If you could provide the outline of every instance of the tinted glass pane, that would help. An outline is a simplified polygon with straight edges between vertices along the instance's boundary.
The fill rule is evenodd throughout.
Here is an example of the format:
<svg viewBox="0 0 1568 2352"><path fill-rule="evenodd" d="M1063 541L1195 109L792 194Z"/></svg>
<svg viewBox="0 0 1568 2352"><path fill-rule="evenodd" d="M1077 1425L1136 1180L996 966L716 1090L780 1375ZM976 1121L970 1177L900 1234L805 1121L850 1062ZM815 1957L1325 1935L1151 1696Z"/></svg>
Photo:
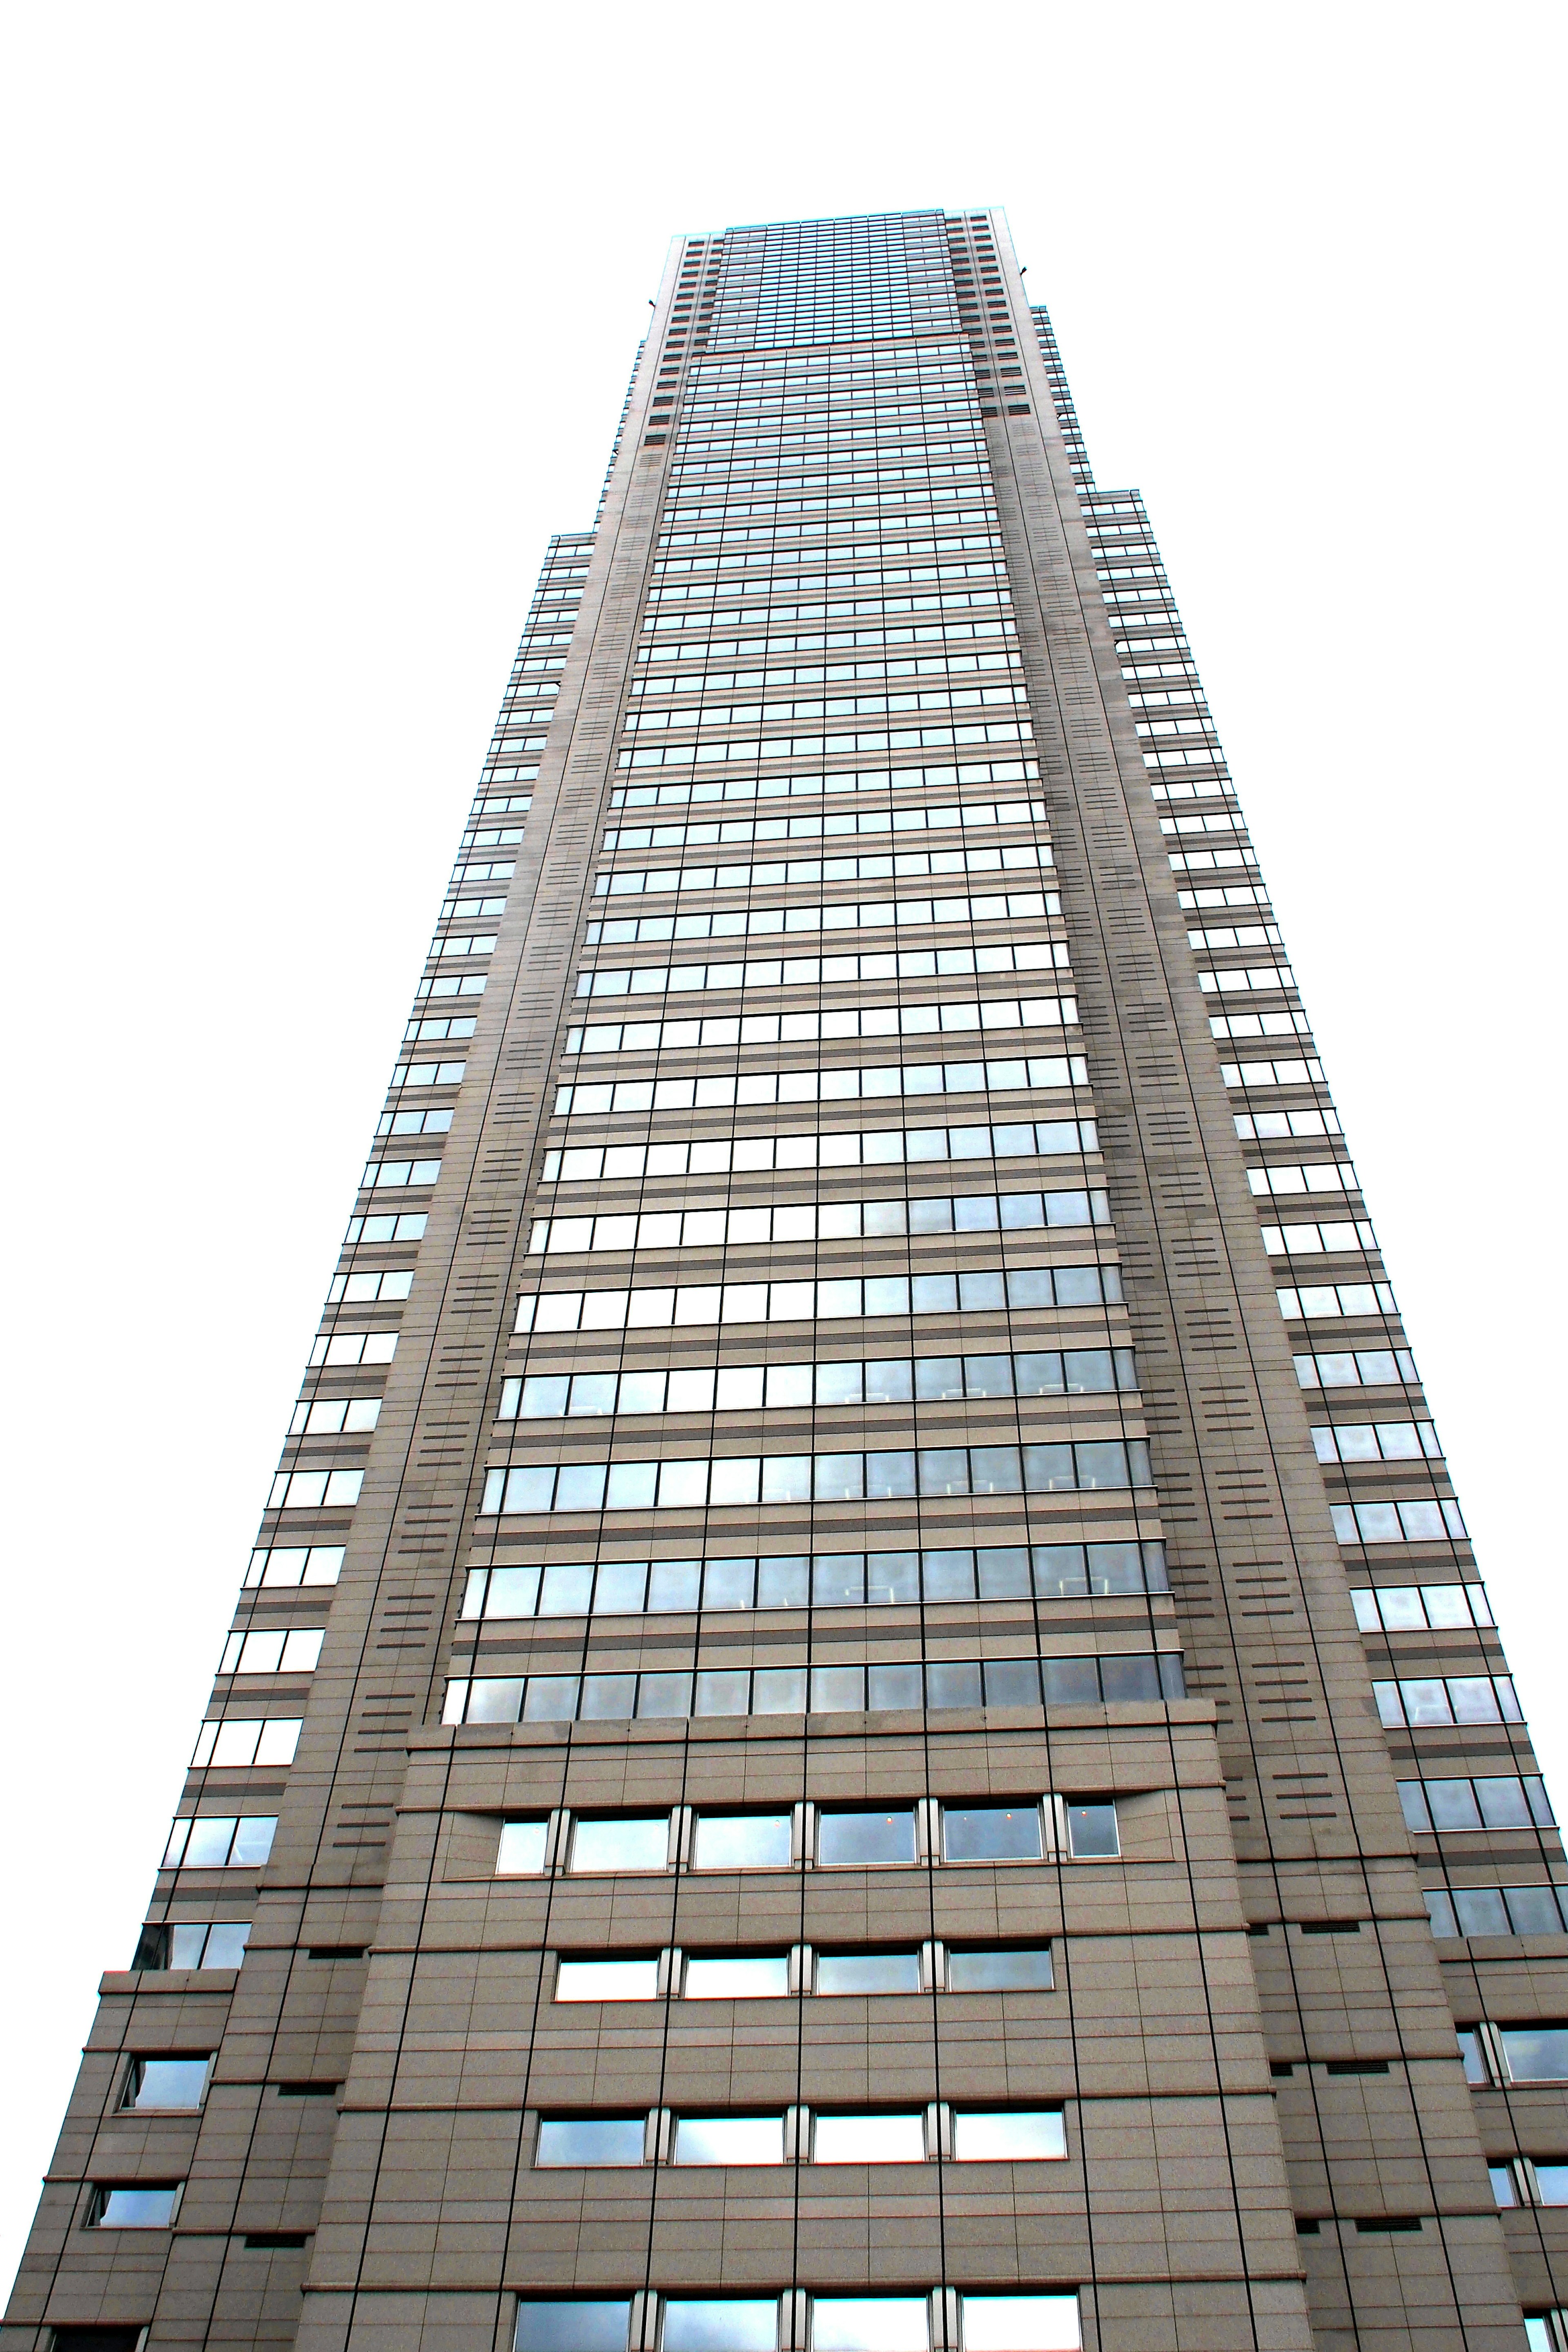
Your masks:
<svg viewBox="0 0 1568 2352"><path fill-rule="evenodd" d="M536 1874L542 1871L547 1824L542 1821L505 1822L502 1827L496 1867L498 1875Z"/></svg>
<svg viewBox="0 0 1568 2352"><path fill-rule="evenodd" d="M769 1816L701 1816L697 1822L693 1853L694 1867L707 1869L773 1868L788 1866L791 1859L791 1822L788 1814Z"/></svg>
<svg viewBox="0 0 1568 2352"><path fill-rule="evenodd" d="M759 2116L680 2117L677 2122L674 2159L677 2164L701 2165L777 2165L783 2162L783 2116L778 2115Z"/></svg>
<svg viewBox="0 0 1568 2352"><path fill-rule="evenodd" d="M139 2108L195 2108L200 2105L206 2080L208 2061L205 2056L190 2060L150 2059L139 2062L136 2069L134 2092L128 2104Z"/></svg>
<svg viewBox="0 0 1568 2352"><path fill-rule="evenodd" d="M1051 1990L1054 1981L1051 1954L1048 1948L1013 1950L954 1949L948 1954L948 1984L954 1992L1012 1989Z"/></svg>
<svg viewBox="0 0 1568 2352"><path fill-rule="evenodd" d="M908 1952L818 1954L816 1964L816 1991L821 1996L914 1992L920 1990L919 1954Z"/></svg>
<svg viewBox="0 0 1568 2352"><path fill-rule="evenodd" d="M574 1826L571 1868L575 1872L662 1870L666 1866L669 1838L668 1819L662 1815L652 1819L580 1821Z"/></svg>
<svg viewBox="0 0 1568 2352"><path fill-rule="evenodd" d="M655 1958L622 1960L562 1959L558 1965L554 1998L559 2001L646 2000L657 1997L658 1963Z"/></svg>
<svg viewBox="0 0 1568 2352"><path fill-rule="evenodd" d="M1501 2039L1510 2077L1514 2082L1568 2080L1568 2028L1543 2027L1536 2029L1502 2029Z"/></svg>
<svg viewBox="0 0 1568 2352"><path fill-rule="evenodd" d="M611 2301L521 2302L518 2310L515 2337L517 2352L625 2352L629 2325L629 2300Z"/></svg>
<svg viewBox="0 0 1568 2352"><path fill-rule="evenodd" d="M943 1809L943 1851L948 1861L1039 1859L1042 1853L1040 1817L1037 1807Z"/></svg>
<svg viewBox="0 0 1568 2352"><path fill-rule="evenodd" d="M953 2117L953 2153L958 2160L1022 2161L1064 2158L1067 2153L1064 2115L1057 2110L1026 2112L958 2113Z"/></svg>
<svg viewBox="0 0 1568 2352"><path fill-rule="evenodd" d="M925 2352L928 2342L927 2306L924 2297L837 2298L816 2296L813 2305L813 2340L816 2352Z"/></svg>
<svg viewBox="0 0 1568 2352"><path fill-rule="evenodd" d="M628 2118L587 2118L543 2119L540 2124L535 2162L538 2167L620 2167L638 2165L644 2160L645 2120L641 2116Z"/></svg>
<svg viewBox="0 0 1568 2352"><path fill-rule="evenodd" d="M777 2339L777 2301L772 2297L766 2300L671 2299L666 2305L663 2332L664 2352L773 2352Z"/></svg>
<svg viewBox="0 0 1568 2352"><path fill-rule="evenodd" d="M1075 1858L1114 1858L1121 1853L1115 1804L1081 1805L1066 1808L1070 1851Z"/></svg>
<svg viewBox="0 0 1568 2352"><path fill-rule="evenodd" d="M781 1954L775 1956L695 1958L687 1961L684 1991L689 1999L776 1998L788 1995L788 1956Z"/></svg>
<svg viewBox="0 0 1568 2352"><path fill-rule="evenodd" d="M106 2193L99 2218L99 2227L163 2228L170 2225L178 2191L177 2186L139 2188L113 2188Z"/></svg>
<svg viewBox="0 0 1568 2352"><path fill-rule="evenodd" d="M818 1861L825 1865L913 1863L915 1856L915 1833L913 1811L883 1813L849 1811L823 1813L818 1832Z"/></svg>
<svg viewBox="0 0 1568 2352"><path fill-rule="evenodd" d="M814 2126L812 2156L815 2163L845 2163L924 2162L925 2150L922 2116L919 2112L900 2115L851 2116L817 2115Z"/></svg>

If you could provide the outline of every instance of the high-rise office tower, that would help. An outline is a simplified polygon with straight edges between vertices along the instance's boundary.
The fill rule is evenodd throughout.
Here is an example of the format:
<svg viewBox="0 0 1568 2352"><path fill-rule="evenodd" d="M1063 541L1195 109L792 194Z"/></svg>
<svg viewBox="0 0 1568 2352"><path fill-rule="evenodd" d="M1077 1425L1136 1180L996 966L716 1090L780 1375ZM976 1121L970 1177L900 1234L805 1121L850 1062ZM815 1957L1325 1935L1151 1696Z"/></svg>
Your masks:
<svg viewBox="0 0 1568 2352"><path fill-rule="evenodd" d="M10 2314L16 2352L273 2345L336 2352L1225 2352L1568 2344L1560 2312L1568 2179L1568 1964L1561 1847L1387 1276L1141 501L1095 488L1046 313L1029 305L999 215L931 212L749 227L678 244L636 372L596 526L551 548L137 1948L104 1992Z"/></svg>

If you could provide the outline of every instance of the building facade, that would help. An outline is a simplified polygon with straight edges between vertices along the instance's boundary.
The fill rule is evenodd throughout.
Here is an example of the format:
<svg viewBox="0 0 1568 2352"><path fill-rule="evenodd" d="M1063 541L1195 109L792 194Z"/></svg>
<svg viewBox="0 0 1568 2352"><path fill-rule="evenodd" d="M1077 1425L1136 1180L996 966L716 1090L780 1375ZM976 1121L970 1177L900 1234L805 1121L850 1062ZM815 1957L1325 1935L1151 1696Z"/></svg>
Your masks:
<svg viewBox="0 0 1568 2352"><path fill-rule="evenodd" d="M1400 1317L1142 504L1095 487L1047 313L1029 305L1001 215L929 212L753 226L677 242L635 373L595 527L551 545L137 1948L103 1995L6 2321L13 2352L289 2345L331 2352L1229 2352L1431 2345L1568 2349L1568 1957L1562 1848Z"/></svg>

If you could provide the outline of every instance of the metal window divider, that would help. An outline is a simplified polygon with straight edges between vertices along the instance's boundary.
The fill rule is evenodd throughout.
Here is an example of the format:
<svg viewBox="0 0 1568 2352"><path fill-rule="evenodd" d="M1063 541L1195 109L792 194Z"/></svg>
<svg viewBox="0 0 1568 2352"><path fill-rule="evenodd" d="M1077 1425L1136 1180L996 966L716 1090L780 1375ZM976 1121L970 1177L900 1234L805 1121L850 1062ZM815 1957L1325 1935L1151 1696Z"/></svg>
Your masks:
<svg viewBox="0 0 1568 2352"><path fill-rule="evenodd" d="M952 2116L951 2105L945 2101L935 2101L928 2104L924 2111L923 2121L925 2153L928 2159L951 2158L952 2151Z"/></svg>
<svg viewBox="0 0 1568 2352"><path fill-rule="evenodd" d="M643 2161L649 2164L669 2162L673 2140L674 2118L671 2109L658 2106L649 2111L645 2122Z"/></svg>
<svg viewBox="0 0 1568 2352"><path fill-rule="evenodd" d="M683 1979L683 1952L680 1947L666 1947L659 1952L656 1981L656 1993L658 1998L679 1997Z"/></svg>
<svg viewBox="0 0 1568 2352"><path fill-rule="evenodd" d="M547 1820L542 1868L544 1874L565 1867L570 1841L572 1815L569 1808L552 1809Z"/></svg>
<svg viewBox="0 0 1568 2352"><path fill-rule="evenodd" d="M812 1801L803 1801L793 1806L791 1820L791 1861L803 1867L810 1867L815 1860L817 1807Z"/></svg>
<svg viewBox="0 0 1568 2352"><path fill-rule="evenodd" d="M955 2288L941 2286L931 2290L928 2300L931 2352L959 2352L961 2342L959 2294Z"/></svg>
<svg viewBox="0 0 1568 2352"><path fill-rule="evenodd" d="M808 2352L811 2314L809 2294L805 2289L795 2288L784 2292L779 2298L778 2343L779 2352Z"/></svg>
<svg viewBox="0 0 1568 2352"><path fill-rule="evenodd" d="M657 2290L640 2290L631 2296L626 2352L655 2352L658 2337L661 2297Z"/></svg>
<svg viewBox="0 0 1568 2352"><path fill-rule="evenodd" d="M1068 1825L1066 1800L1059 1795L1048 1794L1041 1801L1043 1859L1058 1861L1070 1859L1071 1850Z"/></svg>
<svg viewBox="0 0 1568 2352"><path fill-rule="evenodd" d="M673 1809L670 1817L669 1839L667 1860L668 1866L673 1869L689 1866L695 1825L695 1811L690 1805L681 1804Z"/></svg>
<svg viewBox="0 0 1568 2352"><path fill-rule="evenodd" d="M915 1809L916 1861L928 1864L941 1861L941 1801L931 1797L924 1797L917 1801Z"/></svg>
<svg viewBox="0 0 1568 2352"><path fill-rule="evenodd" d="M792 2104L784 2109L783 2122L783 2159L787 2164L802 2163L811 2160L811 2109L803 2104Z"/></svg>
<svg viewBox="0 0 1568 2352"><path fill-rule="evenodd" d="M809 1943L797 1943L790 1948L787 1965L787 1989L792 1997L810 1993L813 1988L814 1968L813 1949Z"/></svg>
<svg viewBox="0 0 1568 2352"><path fill-rule="evenodd" d="M1482 2020L1476 2028L1478 2041L1490 2082L1494 2086L1506 2086L1510 2080L1500 2032L1490 2021Z"/></svg>
<svg viewBox="0 0 1568 2352"><path fill-rule="evenodd" d="M928 1939L921 1943L920 1954L920 1987L922 1991L945 1990L947 1987L947 1949L942 1939Z"/></svg>

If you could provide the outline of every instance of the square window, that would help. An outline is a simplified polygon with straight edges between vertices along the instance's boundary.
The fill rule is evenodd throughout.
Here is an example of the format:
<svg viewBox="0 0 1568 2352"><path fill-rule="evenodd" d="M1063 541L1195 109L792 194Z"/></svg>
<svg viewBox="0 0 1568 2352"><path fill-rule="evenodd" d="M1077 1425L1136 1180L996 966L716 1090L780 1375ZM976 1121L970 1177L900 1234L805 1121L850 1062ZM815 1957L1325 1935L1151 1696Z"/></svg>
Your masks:
<svg viewBox="0 0 1568 2352"><path fill-rule="evenodd" d="M1115 1804L1068 1805L1066 1809L1068 1845L1073 1857L1079 1859L1117 1858L1120 1854L1119 1829Z"/></svg>

